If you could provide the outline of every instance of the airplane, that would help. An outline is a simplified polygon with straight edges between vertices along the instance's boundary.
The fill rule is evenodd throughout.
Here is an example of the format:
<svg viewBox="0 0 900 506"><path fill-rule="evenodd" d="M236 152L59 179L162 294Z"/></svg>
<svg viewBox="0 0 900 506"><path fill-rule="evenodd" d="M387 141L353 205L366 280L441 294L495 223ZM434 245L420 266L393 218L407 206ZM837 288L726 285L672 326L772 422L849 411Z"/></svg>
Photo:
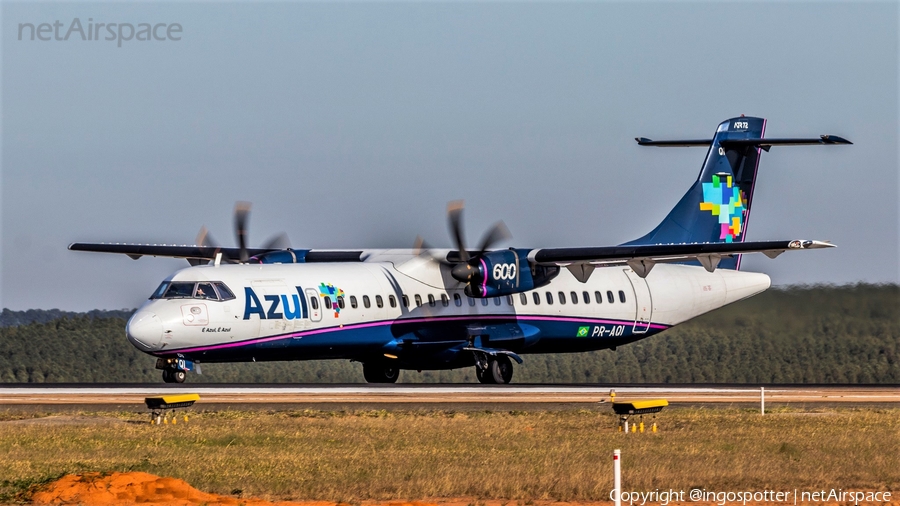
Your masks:
<svg viewBox="0 0 900 506"><path fill-rule="evenodd" d="M247 248L248 203L238 203L235 210L236 248L222 247L211 240L204 227L194 246L90 243L72 243L69 250L125 254L134 259L146 256L185 258L191 265L168 276L127 322L126 338L142 352L155 356L165 382L184 383L187 371L201 372L200 363L343 359L360 362L366 382L396 383L401 370L442 370L475 366L476 377L483 384L508 384L512 379L514 362L522 364L522 355L611 349L655 335L678 324L766 290L772 282L766 274L740 271L742 254L761 253L773 259L784 252L835 247L833 243L813 240L745 241L761 153L777 146L853 144L837 135L823 135L818 138L764 138L766 119L741 116L720 123L711 139L657 141L636 137L640 147L708 147L698 178L657 227L637 240L609 247L490 249L509 235L501 221L489 229L475 250L466 247L462 223L462 202L451 202L448 208L449 229L456 249L433 249L418 240L414 249L342 250L291 249L278 237L262 248Z"/></svg>

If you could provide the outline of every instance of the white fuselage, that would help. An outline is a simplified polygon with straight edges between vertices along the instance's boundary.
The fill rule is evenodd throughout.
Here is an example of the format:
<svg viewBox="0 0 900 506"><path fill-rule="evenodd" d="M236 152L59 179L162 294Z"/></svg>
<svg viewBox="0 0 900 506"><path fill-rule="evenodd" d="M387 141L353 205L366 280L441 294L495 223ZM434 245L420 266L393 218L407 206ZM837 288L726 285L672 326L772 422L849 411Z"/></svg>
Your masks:
<svg viewBox="0 0 900 506"><path fill-rule="evenodd" d="M643 279L628 267L598 267L585 283L580 282L565 268L544 287L508 296L480 299L465 296L462 285L449 277L446 265L401 250L370 252L362 263L239 264L209 265L186 268L174 274L166 282L222 282L234 293L232 300L203 300L191 297L148 300L131 319L127 329L128 339L144 352L160 356L181 356L197 361L297 360L327 358L365 359L369 356L412 356L426 352L431 356L454 343L468 342L483 346L490 344L523 353L580 351L607 348L646 337L684 321L767 289L771 285L768 275L720 269L711 273L699 266L659 264ZM406 367L439 368L455 366L447 358Z"/></svg>

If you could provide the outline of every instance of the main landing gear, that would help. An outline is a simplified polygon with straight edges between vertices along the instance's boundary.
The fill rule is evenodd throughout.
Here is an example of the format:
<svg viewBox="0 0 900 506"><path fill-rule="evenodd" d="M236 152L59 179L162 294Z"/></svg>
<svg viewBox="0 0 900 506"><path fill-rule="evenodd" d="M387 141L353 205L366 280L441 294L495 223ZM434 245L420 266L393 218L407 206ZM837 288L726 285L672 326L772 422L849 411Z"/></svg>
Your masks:
<svg viewBox="0 0 900 506"><path fill-rule="evenodd" d="M513 367L512 362L508 356L504 354L499 354L494 356L477 357L475 366L476 376L480 383L485 384L506 384L510 383L513 373Z"/></svg>
<svg viewBox="0 0 900 506"><path fill-rule="evenodd" d="M363 369L364 377L368 383L396 383L399 376L399 368L384 362L367 362L363 364Z"/></svg>

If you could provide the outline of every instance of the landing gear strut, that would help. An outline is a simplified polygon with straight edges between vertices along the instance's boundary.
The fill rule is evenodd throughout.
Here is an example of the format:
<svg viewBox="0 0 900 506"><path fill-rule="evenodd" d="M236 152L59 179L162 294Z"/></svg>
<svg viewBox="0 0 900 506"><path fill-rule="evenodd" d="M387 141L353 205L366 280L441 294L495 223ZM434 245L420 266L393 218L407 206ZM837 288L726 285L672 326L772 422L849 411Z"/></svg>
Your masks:
<svg viewBox="0 0 900 506"><path fill-rule="evenodd" d="M499 355L487 357L486 360L478 360L476 364L476 376L480 383L485 384L506 384L510 383L513 373L513 366L510 358L506 355L501 354Z"/></svg>
<svg viewBox="0 0 900 506"><path fill-rule="evenodd" d="M363 364L363 369L364 377L368 383L395 383L399 376L399 369L395 366L382 362L368 362Z"/></svg>

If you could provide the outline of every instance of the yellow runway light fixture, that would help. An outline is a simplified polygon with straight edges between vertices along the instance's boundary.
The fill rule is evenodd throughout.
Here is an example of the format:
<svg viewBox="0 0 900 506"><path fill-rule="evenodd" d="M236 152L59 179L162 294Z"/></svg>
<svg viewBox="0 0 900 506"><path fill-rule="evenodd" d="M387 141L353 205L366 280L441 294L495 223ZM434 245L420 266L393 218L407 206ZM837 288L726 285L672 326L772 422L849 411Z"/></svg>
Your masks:
<svg viewBox="0 0 900 506"><path fill-rule="evenodd" d="M191 407L201 397L197 394L179 394L177 395L168 395L144 398L147 408L151 410L151 423L160 424L169 424L169 415L171 412L172 418L172 425L177 423L176 409ZM186 413L183 417L184 422L188 422L188 417Z"/></svg>
<svg viewBox="0 0 900 506"><path fill-rule="evenodd" d="M636 415L640 415L640 420L639 424L632 424L630 428L630 432L635 433L637 432L644 433L645 429L643 418L643 414L654 414L654 420L651 426L651 432L656 433L658 429L655 419L655 414L661 411L664 407L668 406L668 401L664 399L653 399L655 400L627 401L612 402L613 412L619 416L619 423L618 430L627 433L629 432L629 424L628 420L629 416Z"/></svg>

